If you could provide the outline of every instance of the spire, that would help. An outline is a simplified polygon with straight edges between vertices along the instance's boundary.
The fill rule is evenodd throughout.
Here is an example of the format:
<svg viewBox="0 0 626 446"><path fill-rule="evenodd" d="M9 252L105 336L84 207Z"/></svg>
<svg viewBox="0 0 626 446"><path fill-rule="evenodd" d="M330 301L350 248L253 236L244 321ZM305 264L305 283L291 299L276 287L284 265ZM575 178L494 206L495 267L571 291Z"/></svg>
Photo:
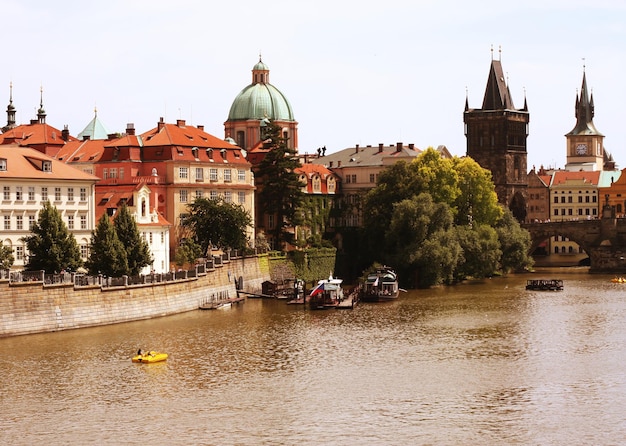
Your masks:
<svg viewBox="0 0 626 446"><path fill-rule="evenodd" d="M40 107L37 113L38 121L38 123L43 124L47 123L46 122L46 113L44 108L43 107L43 88L41 85L40 90Z"/></svg>
<svg viewBox="0 0 626 446"><path fill-rule="evenodd" d="M484 98L482 108L484 110L501 110L505 109L514 110L514 105L503 72L501 62L498 60L492 60Z"/></svg>
<svg viewBox="0 0 626 446"><path fill-rule="evenodd" d="M589 135L600 135L593 123L593 119L595 112L593 98L593 94L589 95L586 78L585 66L583 64L583 78L580 93L577 93L575 105L575 109L576 125L568 135L586 134Z"/></svg>
<svg viewBox="0 0 626 446"><path fill-rule="evenodd" d="M16 125L16 110L13 104L12 95L12 82L10 82L10 98L9 103L7 107L7 125L1 130L4 132L15 127Z"/></svg>

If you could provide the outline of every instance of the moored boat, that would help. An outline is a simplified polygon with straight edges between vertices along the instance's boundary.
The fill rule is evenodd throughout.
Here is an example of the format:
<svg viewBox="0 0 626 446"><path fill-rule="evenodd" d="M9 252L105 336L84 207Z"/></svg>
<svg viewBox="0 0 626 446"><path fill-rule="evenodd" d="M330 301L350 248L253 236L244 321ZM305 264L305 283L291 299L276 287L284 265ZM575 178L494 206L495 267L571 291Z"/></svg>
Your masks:
<svg viewBox="0 0 626 446"><path fill-rule="evenodd" d="M397 298L399 294L399 289L397 275L395 271L392 268L385 266L377 268L375 271L369 273L362 286L361 295L361 300L368 302L376 302L393 300Z"/></svg>
<svg viewBox="0 0 626 446"><path fill-rule="evenodd" d="M310 293L307 300L311 309L319 309L336 308L344 298L342 285L343 279L333 278L332 275L327 279L319 280L318 284Z"/></svg>
<svg viewBox="0 0 626 446"><path fill-rule="evenodd" d="M132 357L132 362L137 363L152 363L164 361L168 358L168 353L163 353L152 351L148 351L150 352L138 354Z"/></svg>

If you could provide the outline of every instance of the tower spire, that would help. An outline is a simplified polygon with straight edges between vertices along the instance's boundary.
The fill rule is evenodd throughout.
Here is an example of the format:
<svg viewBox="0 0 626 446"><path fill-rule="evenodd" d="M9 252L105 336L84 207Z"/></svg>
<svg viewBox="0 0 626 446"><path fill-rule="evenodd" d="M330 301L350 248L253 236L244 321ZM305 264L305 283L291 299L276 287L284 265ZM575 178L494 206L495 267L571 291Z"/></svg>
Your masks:
<svg viewBox="0 0 626 446"><path fill-rule="evenodd" d="M12 93L12 80L10 83L10 98L9 103L7 107L7 125L1 130L4 132L15 127L16 125L16 110L13 104Z"/></svg>
<svg viewBox="0 0 626 446"><path fill-rule="evenodd" d="M37 115L38 119L38 123L43 124L47 123L46 122L46 113L44 108L43 107L43 86L40 86L40 107L38 110Z"/></svg>

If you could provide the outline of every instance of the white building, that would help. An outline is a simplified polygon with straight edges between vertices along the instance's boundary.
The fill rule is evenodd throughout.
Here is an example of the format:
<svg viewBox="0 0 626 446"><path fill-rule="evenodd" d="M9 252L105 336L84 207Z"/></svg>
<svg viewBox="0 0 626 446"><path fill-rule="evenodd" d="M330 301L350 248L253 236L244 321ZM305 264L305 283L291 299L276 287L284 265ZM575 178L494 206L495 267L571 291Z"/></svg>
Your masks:
<svg viewBox="0 0 626 446"><path fill-rule="evenodd" d="M0 203L0 240L3 245L11 247L15 258L13 269L22 269L27 262L28 254L25 243L21 239L32 234L30 230L38 218L44 203L48 201L59 211L70 232L74 235L79 246L83 260L87 259L92 230L95 225L95 185L98 178L48 156L37 150L13 144L0 145L0 186L2 190L2 199Z"/></svg>

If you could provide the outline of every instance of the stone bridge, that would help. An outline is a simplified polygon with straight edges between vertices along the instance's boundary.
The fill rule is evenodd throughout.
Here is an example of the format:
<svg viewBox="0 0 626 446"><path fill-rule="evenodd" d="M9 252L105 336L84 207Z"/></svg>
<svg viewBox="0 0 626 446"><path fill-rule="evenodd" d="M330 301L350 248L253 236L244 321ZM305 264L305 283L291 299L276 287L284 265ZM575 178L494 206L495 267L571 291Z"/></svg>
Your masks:
<svg viewBox="0 0 626 446"><path fill-rule="evenodd" d="M589 256L590 262L590 273L626 273L626 218L613 218L608 212L600 219L537 223L525 223L521 226L529 231L532 239L531 253L535 250L541 242L553 236L564 236L580 245Z"/></svg>

